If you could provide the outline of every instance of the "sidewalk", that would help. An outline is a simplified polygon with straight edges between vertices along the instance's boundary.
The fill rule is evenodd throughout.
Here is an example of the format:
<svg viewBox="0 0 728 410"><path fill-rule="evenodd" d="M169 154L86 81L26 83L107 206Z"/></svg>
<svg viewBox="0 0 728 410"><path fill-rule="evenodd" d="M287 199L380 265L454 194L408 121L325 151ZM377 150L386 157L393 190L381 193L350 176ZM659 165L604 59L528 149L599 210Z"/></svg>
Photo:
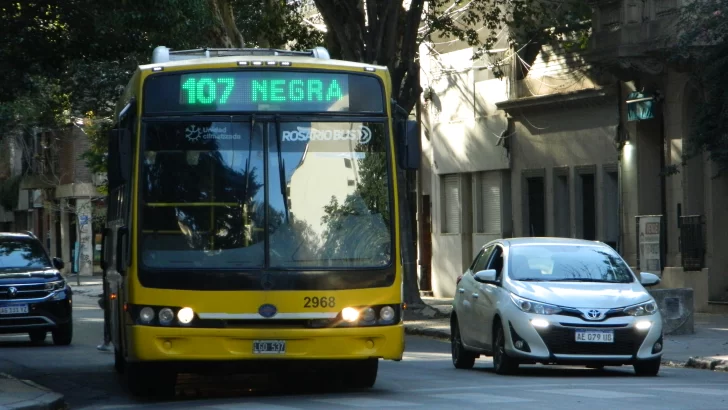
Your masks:
<svg viewBox="0 0 728 410"><path fill-rule="evenodd" d="M0 410L61 410L67 408L62 395L30 381L17 379L4 373L0 373Z"/></svg>
<svg viewBox="0 0 728 410"><path fill-rule="evenodd" d="M696 313L694 319L695 333L687 335L668 335L664 336L663 364L675 367L684 367L728 371L728 316L724 315ZM405 328L407 334L427 336L449 341L450 335L449 317L452 310L452 299L440 299L428 297L422 297L427 306L414 310L405 311Z"/></svg>

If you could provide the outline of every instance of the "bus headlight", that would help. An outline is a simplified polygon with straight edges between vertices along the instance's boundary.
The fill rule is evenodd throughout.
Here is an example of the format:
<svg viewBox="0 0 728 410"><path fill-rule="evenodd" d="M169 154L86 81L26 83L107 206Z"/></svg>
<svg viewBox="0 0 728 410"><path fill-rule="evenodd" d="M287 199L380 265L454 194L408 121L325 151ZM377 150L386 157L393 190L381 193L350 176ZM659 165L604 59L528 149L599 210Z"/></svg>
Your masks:
<svg viewBox="0 0 728 410"><path fill-rule="evenodd" d="M181 324L187 324L191 323L194 317L194 312L191 308L187 307L184 307L179 311L177 315L178 319Z"/></svg>
<svg viewBox="0 0 728 410"><path fill-rule="evenodd" d="M341 315L343 320L347 322L356 322L359 317L359 311L356 309L351 307L347 307L342 310Z"/></svg>
<svg viewBox="0 0 728 410"><path fill-rule="evenodd" d="M395 313L394 309L390 306L385 306L381 309L380 314L380 321L385 322L390 322L394 319L395 315Z"/></svg>
<svg viewBox="0 0 728 410"><path fill-rule="evenodd" d="M159 320L160 324L165 325L169 325L173 320L175 315L171 308L164 308L160 310L159 315Z"/></svg>
<svg viewBox="0 0 728 410"><path fill-rule="evenodd" d="M145 307L140 310L139 317L140 321L146 324L150 323L154 320L155 314L154 310L150 307Z"/></svg>
<svg viewBox="0 0 728 410"><path fill-rule="evenodd" d="M362 317L362 321L367 322L374 322L376 319L376 312L370 307L364 310Z"/></svg>

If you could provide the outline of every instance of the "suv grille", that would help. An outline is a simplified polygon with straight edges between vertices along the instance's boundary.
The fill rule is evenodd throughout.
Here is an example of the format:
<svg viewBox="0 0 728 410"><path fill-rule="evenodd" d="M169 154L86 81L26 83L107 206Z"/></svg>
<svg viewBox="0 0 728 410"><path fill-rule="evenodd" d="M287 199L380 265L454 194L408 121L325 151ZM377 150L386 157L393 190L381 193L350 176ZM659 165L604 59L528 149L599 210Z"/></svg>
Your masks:
<svg viewBox="0 0 728 410"><path fill-rule="evenodd" d="M15 285L0 285L0 300L34 299L38 299L47 297L52 292L45 290L45 283L41 283L39 284L33 284L27 285L23 284ZM9 288L14 287L17 291L15 295L11 298Z"/></svg>

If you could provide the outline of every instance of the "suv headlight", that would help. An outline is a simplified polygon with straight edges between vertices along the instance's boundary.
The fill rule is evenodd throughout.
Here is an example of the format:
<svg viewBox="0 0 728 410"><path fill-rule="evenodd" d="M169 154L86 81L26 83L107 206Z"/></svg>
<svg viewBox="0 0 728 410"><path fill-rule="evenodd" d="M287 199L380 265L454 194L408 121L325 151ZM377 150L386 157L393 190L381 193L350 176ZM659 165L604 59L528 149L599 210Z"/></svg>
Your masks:
<svg viewBox="0 0 728 410"><path fill-rule="evenodd" d="M652 315L656 313L658 309L656 302L653 300L649 300L651 301L646 302L636 305L628 307L623 310L625 314L632 316L643 316Z"/></svg>
<svg viewBox="0 0 728 410"><path fill-rule="evenodd" d="M45 290L51 292L64 289L65 287L65 280L58 280L60 281L48 282L45 285Z"/></svg>
<svg viewBox="0 0 728 410"><path fill-rule="evenodd" d="M562 309L557 306L538 302L530 300L523 298L511 293L511 299L516 306L523 311L527 313L531 313L547 315L551 315L559 313Z"/></svg>

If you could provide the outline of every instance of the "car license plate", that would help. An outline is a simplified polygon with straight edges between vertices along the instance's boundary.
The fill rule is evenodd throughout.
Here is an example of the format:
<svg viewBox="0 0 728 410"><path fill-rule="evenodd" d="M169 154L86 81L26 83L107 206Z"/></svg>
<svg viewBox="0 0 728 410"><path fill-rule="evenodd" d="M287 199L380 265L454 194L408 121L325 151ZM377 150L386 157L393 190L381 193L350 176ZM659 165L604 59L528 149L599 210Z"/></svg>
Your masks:
<svg viewBox="0 0 728 410"><path fill-rule="evenodd" d="M614 343L614 330L603 330L581 329L576 330L575 338L576 342L601 343Z"/></svg>
<svg viewBox="0 0 728 410"><path fill-rule="evenodd" d="M286 354L286 341L282 340L255 340L253 343L253 354Z"/></svg>
<svg viewBox="0 0 728 410"><path fill-rule="evenodd" d="M21 314L26 314L29 312L27 303L23 305L16 305L6 306L0 307L0 315Z"/></svg>

